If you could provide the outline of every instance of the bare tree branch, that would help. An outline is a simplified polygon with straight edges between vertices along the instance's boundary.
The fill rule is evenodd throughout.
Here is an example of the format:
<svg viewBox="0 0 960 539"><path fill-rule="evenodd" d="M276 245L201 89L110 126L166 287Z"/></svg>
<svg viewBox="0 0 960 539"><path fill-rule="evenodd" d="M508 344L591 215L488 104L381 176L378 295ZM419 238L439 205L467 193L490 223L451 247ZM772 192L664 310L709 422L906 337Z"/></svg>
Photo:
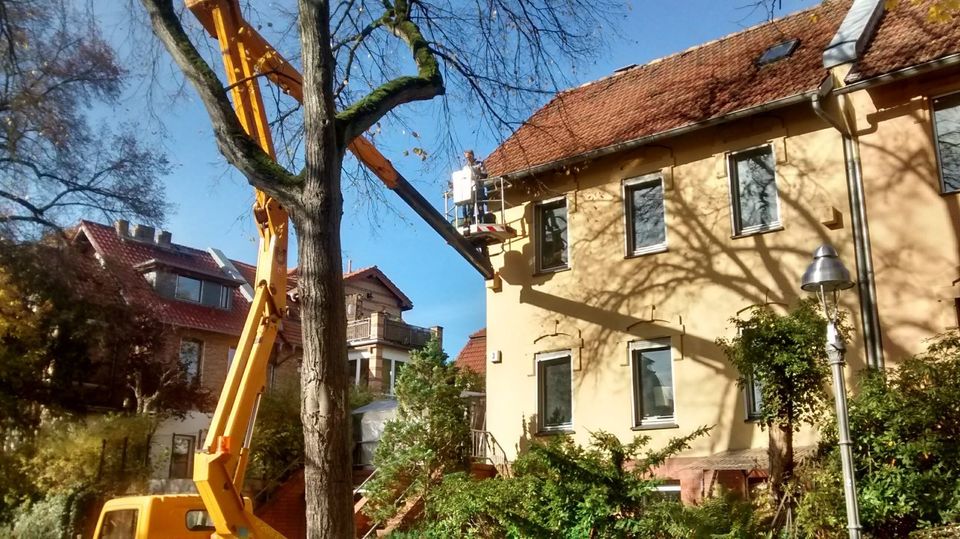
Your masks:
<svg viewBox="0 0 960 539"><path fill-rule="evenodd" d="M384 15L383 25L408 44L418 70L417 76L401 76L384 83L369 94L337 115L338 130L344 143L348 143L377 122L386 114L399 105L420 100L428 100L443 94L445 90L442 77L436 57L417 25L410 18L411 6L406 0L398 0L393 6L388 5L388 12Z"/></svg>
<svg viewBox="0 0 960 539"><path fill-rule="evenodd" d="M221 81L201 56L185 32L170 0L141 0L150 18L155 33L196 90L208 113L219 149L229 162L242 172L252 185L285 202L290 199L283 187L290 188L300 184L302 180L279 165L245 132L236 115Z"/></svg>

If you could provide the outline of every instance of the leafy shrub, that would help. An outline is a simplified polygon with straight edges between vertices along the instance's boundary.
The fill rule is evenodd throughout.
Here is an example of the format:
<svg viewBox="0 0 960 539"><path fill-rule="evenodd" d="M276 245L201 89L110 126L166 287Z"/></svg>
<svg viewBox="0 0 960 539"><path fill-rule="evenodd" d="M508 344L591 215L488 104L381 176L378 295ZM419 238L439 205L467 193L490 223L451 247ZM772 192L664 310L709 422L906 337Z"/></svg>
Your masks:
<svg viewBox="0 0 960 539"><path fill-rule="evenodd" d="M402 493L407 497L423 494L430 485L438 481L441 474L466 469L466 451L470 438L467 403L461 395L468 386L458 367L448 362L437 340L432 338L423 348L411 353L411 360L400 373L395 388L398 402L396 418L387 422L373 458L378 473L369 483L368 503L364 512L376 520L383 521L396 513L395 502Z"/></svg>
<svg viewBox="0 0 960 539"><path fill-rule="evenodd" d="M149 450L149 438L155 426L153 418L141 416L103 415L91 417L84 420L54 420L43 426L33 445L33 452L26 462L34 488L42 493L55 493L69 491L79 488L95 487L102 493L115 493L123 491L129 485L146 479L150 471L146 458ZM126 455L122 449L126 438Z"/></svg>
<svg viewBox="0 0 960 539"><path fill-rule="evenodd" d="M35 539L74 539L82 530L82 520L95 497L92 491L86 488L79 487L52 494L35 502L27 502L19 507L13 520L8 528L0 530L0 538Z"/></svg>
<svg viewBox="0 0 960 539"><path fill-rule="evenodd" d="M861 380L859 393L849 400L849 417L861 519L865 529L876 537L902 537L914 530L957 521L960 516L960 423L960 335L953 333L941 336L933 342L926 353L905 360L894 370L887 372L867 372ZM821 445L826 458L821 470L813 475L811 487L802 503L801 525L812 531L824 531L819 537L829 537L826 531L833 521L845 525L845 515L830 507L834 504L843 512L843 498L835 425L829 424L824 426Z"/></svg>
<svg viewBox="0 0 960 539"><path fill-rule="evenodd" d="M584 448L567 437L557 437L545 443L536 442L514 462L514 477L474 481L463 474L446 476L438 487L427 492L426 515L416 533L426 537L669 537L663 522L664 504L679 509L678 503L659 501L655 492L658 481L650 473L668 458L686 448L691 440L706 433L708 428L700 428L689 435L671 440L662 450L649 450L649 436L639 436L626 445L611 434L601 431L592 434L591 444Z"/></svg>
<svg viewBox="0 0 960 539"><path fill-rule="evenodd" d="M251 452L248 476L252 478L261 478L264 482L263 488L270 489L279 485L291 470L303 464L304 448L303 428L300 413L300 389L297 383L279 385L262 396L257 415L256 424L251 444Z"/></svg>

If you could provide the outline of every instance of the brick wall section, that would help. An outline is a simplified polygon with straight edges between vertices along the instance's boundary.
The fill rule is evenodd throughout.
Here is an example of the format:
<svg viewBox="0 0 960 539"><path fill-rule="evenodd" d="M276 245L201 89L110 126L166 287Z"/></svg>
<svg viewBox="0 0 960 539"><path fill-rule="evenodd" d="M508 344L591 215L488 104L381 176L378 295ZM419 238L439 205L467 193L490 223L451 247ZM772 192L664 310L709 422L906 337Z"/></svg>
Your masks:
<svg viewBox="0 0 960 539"><path fill-rule="evenodd" d="M277 490L271 499L261 507L255 510L255 514L285 537L291 539L306 538L305 496L304 471L301 469L282 485Z"/></svg>

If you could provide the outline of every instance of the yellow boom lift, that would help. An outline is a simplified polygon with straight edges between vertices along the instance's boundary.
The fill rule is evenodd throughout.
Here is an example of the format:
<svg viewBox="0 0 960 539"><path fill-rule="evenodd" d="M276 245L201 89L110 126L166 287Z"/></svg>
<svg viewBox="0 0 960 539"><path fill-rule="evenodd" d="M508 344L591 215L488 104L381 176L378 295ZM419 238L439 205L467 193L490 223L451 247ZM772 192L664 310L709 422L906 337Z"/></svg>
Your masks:
<svg viewBox="0 0 960 539"><path fill-rule="evenodd" d="M254 297L207 435L194 460L194 480L199 495L163 495L126 497L107 501L95 529L95 539L194 538L278 538L282 536L253 514L251 501L241 495L257 409L265 383L267 363L286 310L288 214L278 201L257 189L254 213L260 238ZM257 78L264 77L278 85L283 91L302 102L302 76L242 18L238 0L187 0L187 7L219 43L231 96L241 125L269 156L276 157ZM348 146L353 155L415 211L488 280L493 276L484 241L469 241L443 218L366 138L358 137Z"/></svg>

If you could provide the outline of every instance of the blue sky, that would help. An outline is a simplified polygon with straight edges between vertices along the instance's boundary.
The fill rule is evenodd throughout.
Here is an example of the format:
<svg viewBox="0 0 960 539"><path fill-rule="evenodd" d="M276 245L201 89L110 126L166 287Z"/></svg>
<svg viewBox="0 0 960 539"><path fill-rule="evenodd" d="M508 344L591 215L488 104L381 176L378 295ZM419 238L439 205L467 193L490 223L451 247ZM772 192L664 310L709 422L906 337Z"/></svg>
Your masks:
<svg viewBox="0 0 960 539"><path fill-rule="evenodd" d="M412 300L415 308L404 315L408 322L424 326L442 325L445 329L445 350L453 357L471 333L485 325L484 281L477 273L397 199L392 206L400 215L378 210L375 217L356 209L356 193L347 191L343 225L343 246L345 265L348 258L354 269L377 264ZM167 199L174 205L164 228L172 232L175 242L202 248L215 246L233 258L254 263L256 235L249 213L253 198L251 187L227 166L216 148L206 115L192 90L187 88L184 96L164 107L165 146L176 170L165 179ZM601 77L624 65L641 64L762 22L767 16L766 12L743 7L752 0L635 0L623 21L615 21L623 38L611 43L593 64L579 66L573 77L577 84ZM409 132L381 135L381 150L414 185L442 210L441 192L450 170L426 170L417 156L402 156L402 149L410 144ZM482 157L489 153L499 141L472 125L469 118L459 118L456 125L459 141ZM437 128L436 104L417 105L410 127L423 134L422 141L428 144ZM121 117L138 118L149 129L150 120L142 117L143 100L134 91L114 113ZM810 0L784 0L781 14L795 11L818 3ZM123 33L114 26L114 35Z"/></svg>

